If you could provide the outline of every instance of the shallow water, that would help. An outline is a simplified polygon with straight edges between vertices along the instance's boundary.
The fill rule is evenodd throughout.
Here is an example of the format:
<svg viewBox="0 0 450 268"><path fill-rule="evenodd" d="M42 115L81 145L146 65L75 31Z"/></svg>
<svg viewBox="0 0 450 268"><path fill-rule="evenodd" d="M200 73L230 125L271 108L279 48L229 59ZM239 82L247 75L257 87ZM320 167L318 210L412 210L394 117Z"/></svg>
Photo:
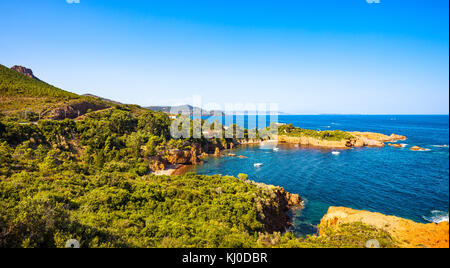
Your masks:
<svg viewBox="0 0 450 268"><path fill-rule="evenodd" d="M387 134L394 133L407 136L408 140L400 142L408 144L405 148L395 148L388 146L381 148L357 148L348 150L333 150L289 146L281 145L279 152L254 146L243 147L232 151L238 155L246 155L247 159L227 157L219 158L209 158L204 165L195 167L194 171L200 174L219 174L236 176L240 173L248 173L250 179L259 182L282 186L288 191L299 194L305 201L305 209L294 213L295 230L297 234L310 234L316 232L315 227L330 206L342 206L373 211L406 218L421 222L448 220L449 202L449 148L440 146L449 144L449 116L377 116L341 115L319 115L315 116L278 116L281 123L291 123L299 127L323 130L333 129L377 132ZM408 149L414 145L432 150L424 152L415 152ZM263 163L262 167L255 167L254 163ZM339 151L341 154L332 154L332 151Z"/></svg>

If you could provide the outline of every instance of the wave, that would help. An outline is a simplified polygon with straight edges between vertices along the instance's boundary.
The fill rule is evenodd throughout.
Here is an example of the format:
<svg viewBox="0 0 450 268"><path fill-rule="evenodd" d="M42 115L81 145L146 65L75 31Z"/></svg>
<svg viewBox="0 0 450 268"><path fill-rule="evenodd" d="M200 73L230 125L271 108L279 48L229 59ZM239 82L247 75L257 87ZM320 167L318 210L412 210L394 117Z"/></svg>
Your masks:
<svg viewBox="0 0 450 268"><path fill-rule="evenodd" d="M449 145L433 145L433 147L445 148L449 148Z"/></svg>
<svg viewBox="0 0 450 268"><path fill-rule="evenodd" d="M434 211L431 211L431 215L427 216L423 216L424 219L429 222L435 223L448 222L449 220L449 213L447 212L440 211L436 210L432 210Z"/></svg>

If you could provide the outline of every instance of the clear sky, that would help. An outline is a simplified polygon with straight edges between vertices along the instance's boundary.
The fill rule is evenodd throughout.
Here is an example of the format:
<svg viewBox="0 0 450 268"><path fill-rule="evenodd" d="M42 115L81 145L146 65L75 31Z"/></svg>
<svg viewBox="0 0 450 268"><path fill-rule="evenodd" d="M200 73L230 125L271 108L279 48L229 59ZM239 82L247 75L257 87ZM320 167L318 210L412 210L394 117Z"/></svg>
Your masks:
<svg viewBox="0 0 450 268"><path fill-rule="evenodd" d="M16 64L31 67L39 78L61 88L77 93L90 93L126 103L134 103L145 106L171 104L186 102L194 95L200 95L204 103L213 102L220 104L238 102L278 102L281 111L300 114L317 113L398 114L449 114L449 0L380 0L379 4L370 4L363 0L301 0L285 1L221 0L199 1L80 0L78 4L69 4L64 0L0 0L0 63L9 67Z"/></svg>

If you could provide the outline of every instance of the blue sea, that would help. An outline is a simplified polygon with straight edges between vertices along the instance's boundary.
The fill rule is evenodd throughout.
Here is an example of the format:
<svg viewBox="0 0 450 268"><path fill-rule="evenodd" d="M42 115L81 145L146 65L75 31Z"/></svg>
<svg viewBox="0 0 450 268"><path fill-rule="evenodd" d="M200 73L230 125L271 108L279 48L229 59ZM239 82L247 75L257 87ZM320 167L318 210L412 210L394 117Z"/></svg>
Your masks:
<svg viewBox="0 0 450 268"><path fill-rule="evenodd" d="M205 164L195 167L194 171L200 174L219 174L236 176L240 173L247 173L251 180L284 187L287 191L299 194L305 201L305 209L293 212L294 232L299 235L314 234L321 219L330 206L342 206L393 215L424 223L448 220L449 204L449 116L404 115L284 115L279 117L279 123L290 123L298 127L321 130L367 131L388 134L393 133L406 136L408 140L399 142L409 144L404 148L395 148L388 146L381 148L356 148L348 150L340 150L340 155L332 154L332 150L302 147L285 146L279 145L280 151L269 150L256 146L243 147L233 150L235 154L247 156L247 159L227 157L206 159ZM419 152L408 150L415 145L431 150ZM263 163L261 167L255 169L254 163Z"/></svg>

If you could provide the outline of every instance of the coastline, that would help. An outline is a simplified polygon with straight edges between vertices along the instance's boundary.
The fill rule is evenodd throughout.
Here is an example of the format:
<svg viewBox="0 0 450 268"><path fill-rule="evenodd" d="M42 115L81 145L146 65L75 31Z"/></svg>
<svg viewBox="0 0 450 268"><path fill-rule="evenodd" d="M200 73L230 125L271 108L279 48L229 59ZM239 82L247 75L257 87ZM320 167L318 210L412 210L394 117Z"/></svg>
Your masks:
<svg viewBox="0 0 450 268"><path fill-rule="evenodd" d="M174 165L170 166L163 170L154 171L150 174L153 175L164 176L168 176L181 175L185 173L184 170L188 169L190 167L194 165L185 165L177 164L179 165Z"/></svg>
<svg viewBox="0 0 450 268"><path fill-rule="evenodd" d="M328 213L323 216L319 226L319 230L323 227L330 227L334 228L343 223L363 223L378 229L386 231L398 240L404 241L398 245L401 247L448 247L448 242L445 238L448 233L448 222L437 224L423 224L406 219L394 216L390 216L374 212L365 212L357 213L359 217L342 220L335 220L333 214L333 207L330 205ZM268 141L260 140L251 140L239 141L233 140L233 145L228 148L223 149L218 153L210 154L204 153L198 158L202 160L211 157L227 157L240 158L239 154L233 152L233 149L249 146L257 146L263 144L277 146L279 145L289 147L294 146L297 148L313 148L325 150L342 149L350 149L354 147L382 147L386 146L388 142L397 142L407 139L406 137L394 134L388 136L383 134L367 132L350 132L358 136L356 142L351 144L351 146L329 146L337 143L322 143L316 144L309 142L302 143L302 139L297 139L287 140L282 138L280 142L272 144ZM180 175L191 170L195 166L203 164L203 160L195 164L177 166L169 171L170 175ZM422 235L420 239L415 239L408 235L415 232L418 236ZM350 208L340 208L346 211L357 211ZM379 224L381 220L384 224ZM385 227L390 225L392 228ZM342 216L343 219L348 216ZM398 231L399 227L401 231Z"/></svg>
<svg viewBox="0 0 450 268"><path fill-rule="evenodd" d="M176 164L171 164L163 170L152 171L152 174L159 175L181 175L188 171L193 166L201 165L204 162L200 160L211 157L222 157L226 156L235 157L242 157L231 153L227 154L222 152L231 151L237 147L248 146L254 146L261 145L265 143L275 147L280 144L290 145L301 148L308 148L327 149L331 150L336 149L350 149L356 147L385 147L387 142L394 142L406 140L407 137L395 134L391 134L390 136L384 134L371 132L362 132L354 131L349 133L355 136L355 138L350 140L332 141L308 137L295 137L283 135L279 135L277 140L247 139L233 139L230 144L222 148L220 147L215 147L214 153L209 153L200 151L193 154L191 149L192 157L186 157L192 159L194 156L194 161L191 160L190 163Z"/></svg>

